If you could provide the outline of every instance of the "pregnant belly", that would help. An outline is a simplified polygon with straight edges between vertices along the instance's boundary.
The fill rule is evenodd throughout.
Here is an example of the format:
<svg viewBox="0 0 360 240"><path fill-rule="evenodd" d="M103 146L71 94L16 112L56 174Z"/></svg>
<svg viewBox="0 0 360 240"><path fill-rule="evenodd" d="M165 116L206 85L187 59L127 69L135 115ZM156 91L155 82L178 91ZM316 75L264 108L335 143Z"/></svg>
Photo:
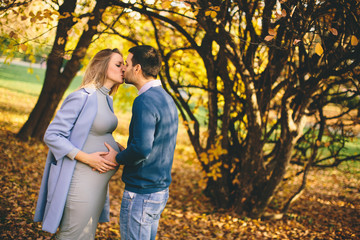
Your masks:
<svg viewBox="0 0 360 240"><path fill-rule="evenodd" d="M104 144L105 142L109 144L113 149L118 152L120 151L117 144L114 139L112 135L113 134L97 135L93 135L89 134L89 135L82 150L87 153L100 152L108 152L108 150L106 146Z"/></svg>

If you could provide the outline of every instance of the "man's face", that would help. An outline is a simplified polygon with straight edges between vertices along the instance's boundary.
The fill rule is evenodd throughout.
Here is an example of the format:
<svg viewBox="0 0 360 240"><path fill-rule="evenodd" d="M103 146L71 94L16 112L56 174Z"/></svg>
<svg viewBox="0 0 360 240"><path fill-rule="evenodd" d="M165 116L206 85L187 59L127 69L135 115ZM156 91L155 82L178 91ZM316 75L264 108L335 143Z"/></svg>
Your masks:
<svg viewBox="0 0 360 240"><path fill-rule="evenodd" d="M125 65L123 65L123 75L126 83L131 84L132 84L136 81L134 71L134 67L132 63L132 59L133 55L132 53L129 53L125 62Z"/></svg>

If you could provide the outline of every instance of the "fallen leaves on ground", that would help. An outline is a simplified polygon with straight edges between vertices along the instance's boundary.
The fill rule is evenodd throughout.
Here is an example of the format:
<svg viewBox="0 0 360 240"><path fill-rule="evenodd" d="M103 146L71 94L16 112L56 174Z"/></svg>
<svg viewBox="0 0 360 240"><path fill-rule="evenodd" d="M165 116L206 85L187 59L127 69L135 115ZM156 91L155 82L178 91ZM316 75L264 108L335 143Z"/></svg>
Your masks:
<svg viewBox="0 0 360 240"><path fill-rule="evenodd" d="M272 220L250 219L239 215L229 210L215 209L207 198L202 194L201 174L194 154L183 129L180 129L172 174L173 180L170 189L170 198L160 220L157 239L265 239L360 239L360 195L359 191L360 179L358 175L344 173L335 169L327 170L311 170L308 179L308 186L305 192L292 206L286 216L279 220ZM0 239L50 239L52 235L41 230L41 224L32 221L48 148L42 142L31 140L24 142L20 141L14 136L24 122L30 108L29 104L21 105L17 102L9 106L7 100L0 102L0 173ZM111 222L99 224L96 239L120 239L119 220L119 214L122 194L124 185L121 181L121 169L110 181ZM268 211L276 213L280 210L283 203L301 184L301 175L290 179L280 187ZM122 143L126 137L126 131L129 117L119 116L121 132L116 134Z"/></svg>
<svg viewBox="0 0 360 240"><path fill-rule="evenodd" d="M229 211L214 209L207 198L203 195L198 183L200 179L200 175L193 165L183 162L179 156L175 161L173 171L173 182L170 189L171 195L166 208L163 212L158 233L158 239L357 239L360 232L360 204L358 180L347 177L335 170L327 171L314 171L309 178L309 188L299 201L295 202L287 216L280 220L247 219ZM0 128L0 152L1 156L0 169L1 204L0 213L0 239L50 239L51 235L41 230L41 224L32 221L46 155L47 148L43 143L30 140L26 142L22 142L15 138L15 134ZM99 224L97 235L97 239L119 239L119 212L123 187L120 170L113 178L110 183L111 199L111 222Z"/></svg>

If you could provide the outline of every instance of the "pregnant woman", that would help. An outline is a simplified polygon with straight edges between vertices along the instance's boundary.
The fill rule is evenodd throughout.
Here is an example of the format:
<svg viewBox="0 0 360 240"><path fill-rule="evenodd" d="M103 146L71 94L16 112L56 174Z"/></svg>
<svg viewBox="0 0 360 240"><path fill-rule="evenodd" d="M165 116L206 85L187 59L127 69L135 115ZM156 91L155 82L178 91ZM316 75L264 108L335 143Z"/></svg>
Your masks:
<svg viewBox="0 0 360 240"><path fill-rule="evenodd" d="M118 121L113 111L113 102L109 94L115 93L119 86L123 81L123 74L121 70L124 63L121 53L116 49L104 49L97 53L90 62L79 90L72 93L67 97L46 131L44 140L49 148L35 214L34 221L42 223L42 229L51 233L55 233L59 226L59 230L56 234L56 239L94 239L98 221L103 222L109 221L109 208L108 183L111 177L115 174L118 164L104 159L101 154L106 154L108 150L104 144L105 141L118 151L122 150L122 146L116 143L112 135L117 126Z"/></svg>

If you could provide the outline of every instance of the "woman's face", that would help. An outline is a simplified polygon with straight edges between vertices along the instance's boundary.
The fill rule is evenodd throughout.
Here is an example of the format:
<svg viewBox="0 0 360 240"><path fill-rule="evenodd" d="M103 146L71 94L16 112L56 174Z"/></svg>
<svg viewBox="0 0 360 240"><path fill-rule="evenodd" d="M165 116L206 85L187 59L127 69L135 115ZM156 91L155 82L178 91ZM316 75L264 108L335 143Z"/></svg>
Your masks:
<svg viewBox="0 0 360 240"><path fill-rule="evenodd" d="M134 67L132 63L132 59L133 55L132 53L129 53L126 60L126 64L123 67L123 72L124 76L123 76L126 83L129 84L135 84L136 82L134 71Z"/></svg>
<svg viewBox="0 0 360 240"><path fill-rule="evenodd" d="M107 72L107 77L105 85L112 83L112 85L117 84L121 84L124 82L123 77L123 73L122 68L124 64L124 62L123 58L120 54L116 53L113 53L110 58L109 64Z"/></svg>

